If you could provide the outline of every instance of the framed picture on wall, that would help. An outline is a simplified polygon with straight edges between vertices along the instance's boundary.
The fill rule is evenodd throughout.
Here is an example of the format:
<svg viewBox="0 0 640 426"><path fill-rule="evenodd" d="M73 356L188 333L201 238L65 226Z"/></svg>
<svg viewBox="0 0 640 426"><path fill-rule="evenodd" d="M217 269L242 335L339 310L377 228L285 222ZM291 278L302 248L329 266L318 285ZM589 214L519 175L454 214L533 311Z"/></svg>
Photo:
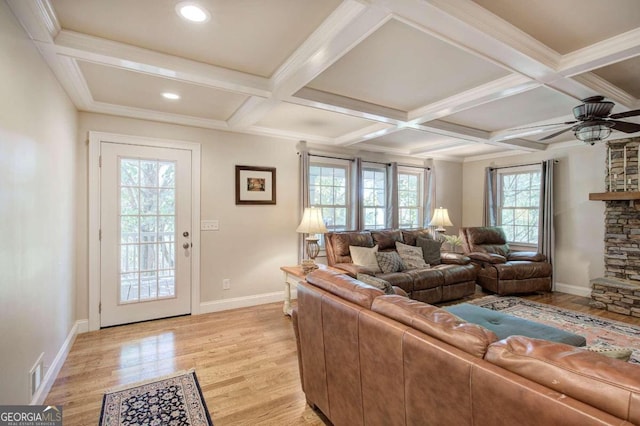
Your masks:
<svg viewBox="0 0 640 426"><path fill-rule="evenodd" d="M276 204L276 169L271 167L261 167L236 165L236 204L256 205L265 204Z"/></svg>

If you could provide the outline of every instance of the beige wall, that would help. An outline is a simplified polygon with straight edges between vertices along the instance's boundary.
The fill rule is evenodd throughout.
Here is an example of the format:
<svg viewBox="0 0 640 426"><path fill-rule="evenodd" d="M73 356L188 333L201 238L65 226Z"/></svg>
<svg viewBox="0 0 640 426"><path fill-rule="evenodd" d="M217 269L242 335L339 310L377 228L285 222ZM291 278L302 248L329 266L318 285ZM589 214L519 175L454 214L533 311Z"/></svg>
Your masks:
<svg viewBox="0 0 640 426"><path fill-rule="evenodd" d="M484 168L491 165L496 166L526 164L553 158L559 160L555 167L555 218L556 252L555 273L558 290L584 294L589 291L589 280L604 275L604 202L588 201L589 192L601 192L605 190L606 145L602 144L592 146L580 145L541 152L490 160L470 162L463 164L463 193L462 206L464 226L478 226L482 224Z"/></svg>
<svg viewBox="0 0 640 426"><path fill-rule="evenodd" d="M74 164L76 159L75 140L77 125L77 112L37 51L11 13L5 2L0 2L0 94L0 231L3 243L0 247L0 398L0 404L25 404L30 402L28 372L40 354L44 352L44 364L50 365L75 322L75 251L76 232L75 197L78 178Z"/></svg>
<svg viewBox="0 0 640 426"><path fill-rule="evenodd" d="M81 179L78 201L80 234L78 268L79 281L77 306L79 318L88 318L87 223L87 139L89 130L200 143L202 148L201 169L201 220L215 219L220 221L220 231L201 231L201 303L280 292L283 288L282 274L279 267L297 262L298 188L298 159L295 141L240 134L81 112L78 134L78 147L82 153L78 166ZM277 168L277 204L259 206L235 205L235 165L249 165ZM222 290L222 281L225 277L231 279L231 290Z"/></svg>

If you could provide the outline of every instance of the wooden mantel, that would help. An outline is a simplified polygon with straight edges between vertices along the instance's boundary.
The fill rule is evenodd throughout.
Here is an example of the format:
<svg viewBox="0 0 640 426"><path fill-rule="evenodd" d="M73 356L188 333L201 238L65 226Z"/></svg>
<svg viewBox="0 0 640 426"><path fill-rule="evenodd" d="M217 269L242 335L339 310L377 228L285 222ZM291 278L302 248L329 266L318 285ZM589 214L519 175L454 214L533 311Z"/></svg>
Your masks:
<svg viewBox="0 0 640 426"><path fill-rule="evenodd" d="M612 192L590 193L589 196L589 200L608 201L619 201L636 200L640 200L640 192L634 191L619 191L617 192Z"/></svg>

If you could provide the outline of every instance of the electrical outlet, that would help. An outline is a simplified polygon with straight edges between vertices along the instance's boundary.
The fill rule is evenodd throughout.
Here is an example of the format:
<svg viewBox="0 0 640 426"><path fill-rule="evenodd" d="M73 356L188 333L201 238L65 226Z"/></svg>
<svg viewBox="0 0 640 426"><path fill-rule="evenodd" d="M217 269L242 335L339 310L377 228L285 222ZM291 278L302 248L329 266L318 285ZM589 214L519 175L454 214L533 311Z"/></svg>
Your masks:
<svg viewBox="0 0 640 426"><path fill-rule="evenodd" d="M217 220L202 220L201 223L201 230L204 231L218 231L219 229L219 221Z"/></svg>
<svg viewBox="0 0 640 426"><path fill-rule="evenodd" d="M223 279L223 290L229 290L230 288L230 279Z"/></svg>

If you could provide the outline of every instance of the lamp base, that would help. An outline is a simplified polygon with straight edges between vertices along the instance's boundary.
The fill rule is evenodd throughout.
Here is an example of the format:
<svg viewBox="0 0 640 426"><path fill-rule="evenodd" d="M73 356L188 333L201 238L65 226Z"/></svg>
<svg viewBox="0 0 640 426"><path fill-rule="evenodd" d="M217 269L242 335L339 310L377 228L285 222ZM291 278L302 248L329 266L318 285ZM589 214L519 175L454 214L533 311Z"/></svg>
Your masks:
<svg viewBox="0 0 640 426"><path fill-rule="evenodd" d="M301 265L303 272L305 275L313 271L314 270L319 268L315 263L313 259L306 259L302 260Z"/></svg>

